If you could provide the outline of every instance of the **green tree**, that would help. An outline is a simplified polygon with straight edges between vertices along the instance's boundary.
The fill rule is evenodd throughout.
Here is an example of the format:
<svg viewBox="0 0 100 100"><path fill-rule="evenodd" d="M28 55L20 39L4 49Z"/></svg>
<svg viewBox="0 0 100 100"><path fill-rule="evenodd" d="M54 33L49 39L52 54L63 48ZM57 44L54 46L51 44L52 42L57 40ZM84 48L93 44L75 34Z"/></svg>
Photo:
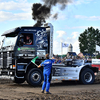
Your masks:
<svg viewBox="0 0 100 100"><path fill-rule="evenodd" d="M96 45L100 46L100 33L98 29L96 31L95 42L96 40Z"/></svg>
<svg viewBox="0 0 100 100"><path fill-rule="evenodd" d="M80 45L79 43L80 51L81 52L87 52L88 50L88 45L87 47L88 41L87 37L88 39L87 35L88 37L87 30L85 30L84 33L81 33L79 39Z"/></svg>
<svg viewBox="0 0 100 100"><path fill-rule="evenodd" d="M100 34L98 29L93 29L95 28L91 27L87 29L82 33L81 33L79 37L79 40L80 44L79 42L80 52L88 53L92 55L95 51L96 47L96 44L99 44L100 46L100 41L99 43L100 39Z"/></svg>
<svg viewBox="0 0 100 100"><path fill-rule="evenodd" d="M97 55L96 58L99 59L100 59L100 55Z"/></svg>

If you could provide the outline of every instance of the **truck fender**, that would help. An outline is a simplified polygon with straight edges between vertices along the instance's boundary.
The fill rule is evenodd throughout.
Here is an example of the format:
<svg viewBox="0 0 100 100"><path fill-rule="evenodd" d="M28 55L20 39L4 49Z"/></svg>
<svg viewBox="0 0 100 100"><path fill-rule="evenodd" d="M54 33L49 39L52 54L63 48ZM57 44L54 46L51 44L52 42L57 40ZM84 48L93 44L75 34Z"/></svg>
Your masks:
<svg viewBox="0 0 100 100"><path fill-rule="evenodd" d="M30 62L29 62L26 67L25 69L25 73L29 70L33 68L37 68L37 67L34 63Z"/></svg>

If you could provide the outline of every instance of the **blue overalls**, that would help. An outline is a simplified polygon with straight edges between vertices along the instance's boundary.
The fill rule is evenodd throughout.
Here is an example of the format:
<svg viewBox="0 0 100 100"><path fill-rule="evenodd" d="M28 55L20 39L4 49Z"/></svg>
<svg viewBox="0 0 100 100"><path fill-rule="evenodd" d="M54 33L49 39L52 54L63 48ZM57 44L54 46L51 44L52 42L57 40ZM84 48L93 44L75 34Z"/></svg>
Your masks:
<svg viewBox="0 0 100 100"><path fill-rule="evenodd" d="M52 63L54 63L54 60L46 59L48 60L46 60L39 65L44 67L43 73L44 79L44 81L42 86L42 90L45 90L46 87L46 92L49 92L50 85L51 79L51 73L52 67Z"/></svg>

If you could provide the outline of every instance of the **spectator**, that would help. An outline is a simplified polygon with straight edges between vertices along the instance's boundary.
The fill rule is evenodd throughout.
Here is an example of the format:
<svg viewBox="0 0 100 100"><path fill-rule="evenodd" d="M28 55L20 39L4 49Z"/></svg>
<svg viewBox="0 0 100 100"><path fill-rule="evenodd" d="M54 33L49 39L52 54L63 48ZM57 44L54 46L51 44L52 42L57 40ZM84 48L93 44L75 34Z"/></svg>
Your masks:
<svg viewBox="0 0 100 100"><path fill-rule="evenodd" d="M32 40L31 40L29 35L26 36L26 41L23 43L26 45L32 45Z"/></svg>

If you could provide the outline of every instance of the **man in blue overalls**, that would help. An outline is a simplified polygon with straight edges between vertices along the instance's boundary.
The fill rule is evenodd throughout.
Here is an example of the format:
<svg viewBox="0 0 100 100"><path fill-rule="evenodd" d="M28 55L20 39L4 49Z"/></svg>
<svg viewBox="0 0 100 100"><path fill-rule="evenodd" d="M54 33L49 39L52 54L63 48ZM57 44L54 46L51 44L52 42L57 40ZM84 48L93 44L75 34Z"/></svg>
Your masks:
<svg viewBox="0 0 100 100"><path fill-rule="evenodd" d="M39 69L42 65L44 68L43 73L44 79L44 81L42 87L41 93L44 93L45 87L46 89L46 94L50 94L49 90L50 86L51 78L52 64L53 62L54 64L54 60L49 59L49 54L46 54L45 58L46 56L46 60L39 65L38 67ZM53 59L54 59L54 58L53 57Z"/></svg>

